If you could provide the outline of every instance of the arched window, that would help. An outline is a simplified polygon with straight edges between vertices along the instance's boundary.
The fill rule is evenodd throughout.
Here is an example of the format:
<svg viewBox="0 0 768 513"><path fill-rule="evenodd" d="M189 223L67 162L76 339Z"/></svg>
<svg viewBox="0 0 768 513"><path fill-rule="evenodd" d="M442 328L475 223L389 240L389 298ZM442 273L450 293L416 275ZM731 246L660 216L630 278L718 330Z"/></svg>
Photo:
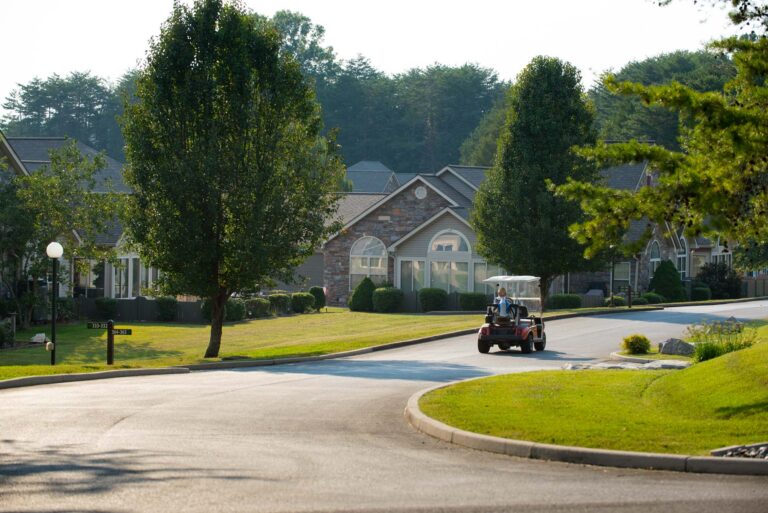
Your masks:
<svg viewBox="0 0 768 513"><path fill-rule="evenodd" d="M468 241L461 233L451 230L447 230L437 234L430 242L429 251L430 287L441 288L449 292L465 292L469 290L469 264L471 253Z"/></svg>
<svg viewBox="0 0 768 513"><path fill-rule="evenodd" d="M366 277L370 277L376 284L386 282L387 278L387 268L388 262L386 247L378 238L368 236L358 239L353 245L350 252L350 290L352 290Z"/></svg>
<svg viewBox="0 0 768 513"><path fill-rule="evenodd" d="M650 264L650 276L652 277L655 273L655 271L659 265L661 261L660 249L658 241L654 240L651 244L650 249L650 256L649 260Z"/></svg>
<svg viewBox="0 0 768 513"><path fill-rule="evenodd" d="M681 248L677 255L676 264L678 270L680 274L681 279L687 279L688 259L688 245L684 237L680 237L681 244Z"/></svg>

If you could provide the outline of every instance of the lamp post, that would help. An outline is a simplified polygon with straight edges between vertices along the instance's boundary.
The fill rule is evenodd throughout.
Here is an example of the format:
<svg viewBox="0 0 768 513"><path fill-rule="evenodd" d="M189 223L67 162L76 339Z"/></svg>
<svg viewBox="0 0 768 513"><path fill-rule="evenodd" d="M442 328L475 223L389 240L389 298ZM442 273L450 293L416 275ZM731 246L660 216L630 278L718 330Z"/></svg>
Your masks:
<svg viewBox="0 0 768 513"><path fill-rule="evenodd" d="M56 310L58 291L57 270L58 260L63 254L63 248L61 244L55 241L48 244L46 251L47 256L52 259L52 279L53 283L52 292L52 313L51 336L51 341L52 345L51 352L51 365L56 365L56 322L57 314Z"/></svg>
<svg viewBox="0 0 768 513"><path fill-rule="evenodd" d="M614 279L615 257L614 246L612 243L609 247L611 251L611 260L610 283L610 306L613 307L615 306L614 301Z"/></svg>

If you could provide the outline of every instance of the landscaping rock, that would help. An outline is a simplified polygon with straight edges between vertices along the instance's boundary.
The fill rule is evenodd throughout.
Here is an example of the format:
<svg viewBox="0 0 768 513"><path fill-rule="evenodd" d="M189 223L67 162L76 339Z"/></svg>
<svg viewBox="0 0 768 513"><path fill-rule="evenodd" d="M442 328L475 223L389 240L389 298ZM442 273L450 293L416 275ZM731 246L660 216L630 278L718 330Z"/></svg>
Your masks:
<svg viewBox="0 0 768 513"><path fill-rule="evenodd" d="M768 460L768 442L765 442L756 444L728 447L711 451L712 456L729 457L750 458Z"/></svg>
<svg viewBox="0 0 768 513"><path fill-rule="evenodd" d="M676 338L670 338L662 344L660 352L662 354L691 356L694 352L694 348L693 344L684 341Z"/></svg>

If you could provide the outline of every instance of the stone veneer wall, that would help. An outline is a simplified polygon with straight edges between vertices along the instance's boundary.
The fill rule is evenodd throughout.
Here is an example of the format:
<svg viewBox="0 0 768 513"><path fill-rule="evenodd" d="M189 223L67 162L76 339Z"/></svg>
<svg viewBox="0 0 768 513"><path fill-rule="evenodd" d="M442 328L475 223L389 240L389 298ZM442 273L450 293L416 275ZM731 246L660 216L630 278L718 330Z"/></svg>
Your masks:
<svg viewBox="0 0 768 513"><path fill-rule="evenodd" d="M350 250L353 243L360 238L366 236L373 236L379 238L387 248L451 204L426 185L427 194L424 199L415 198L414 190L423 183L417 181L409 187L328 242L323 248L324 258L324 282L327 289L326 293L329 306L346 306L349 294L349 270ZM394 283L394 259L390 256L388 260L388 280Z"/></svg>

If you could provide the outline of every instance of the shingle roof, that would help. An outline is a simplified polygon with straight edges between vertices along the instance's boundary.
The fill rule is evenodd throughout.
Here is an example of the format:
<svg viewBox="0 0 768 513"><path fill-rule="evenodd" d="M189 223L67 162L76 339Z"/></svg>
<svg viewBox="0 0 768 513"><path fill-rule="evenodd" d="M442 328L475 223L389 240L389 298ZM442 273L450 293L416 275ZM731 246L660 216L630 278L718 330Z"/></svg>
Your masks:
<svg viewBox="0 0 768 513"><path fill-rule="evenodd" d="M418 174L414 173L395 173L395 175L399 185L401 186L413 179Z"/></svg>
<svg viewBox="0 0 768 513"><path fill-rule="evenodd" d="M27 170L31 173L43 166L50 164L50 151L59 149L69 144L71 140L63 137L5 137L9 144ZM130 192L130 188L125 184L122 174L123 164L105 155L106 167L98 172L95 192L107 192L107 182L111 182L113 190L117 192ZM98 151L78 141L77 148L84 156L92 157L98 154Z"/></svg>
<svg viewBox="0 0 768 513"><path fill-rule="evenodd" d="M633 191L637 190L639 184L648 162L626 164L600 170L600 173L606 186L618 190L624 190Z"/></svg>
<svg viewBox="0 0 768 513"><path fill-rule="evenodd" d="M397 188L397 183L394 178L394 174L390 171L353 171L348 169L346 176L353 186L352 192L369 193L378 193L391 192Z"/></svg>
<svg viewBox="0 0 768 513"><path fill-rule="evenodd" d="M477 187L485 180L487 171L491 168L486 167L474 166L449 165L449 167L467 181Z"/></svg>
<svg viewBox="0 0 768 513"><path fill-rule="evenodd" d="M455 202L459 207L468 208L472 208L472 201L468 198L459 192L439 177L432 175L422 174L418 175L446 196Z"/></svg>
<svg viewBox="0 0 768 513"><path fill-rule="evenodd" d="M112 245L116 245L120 238L124 230L119 220L115 219L109 224L107 230L103 233L97 234L94 241L98 244Z"/></svg>
<svg viewBox="0 0 768 513"><path fill-rule="evenodd" d="M338 209L338 217L342 224L346 224L364 211L383 198L388 194L352 193L343 194L340 199Z"/></svg>
<svg viewBox="0 0 768 513"><path fill-rule="evenodd" d="M382 163L378 161L361 161L347 168L348 171L383 171L391 173L394 172Z"/></svg>

